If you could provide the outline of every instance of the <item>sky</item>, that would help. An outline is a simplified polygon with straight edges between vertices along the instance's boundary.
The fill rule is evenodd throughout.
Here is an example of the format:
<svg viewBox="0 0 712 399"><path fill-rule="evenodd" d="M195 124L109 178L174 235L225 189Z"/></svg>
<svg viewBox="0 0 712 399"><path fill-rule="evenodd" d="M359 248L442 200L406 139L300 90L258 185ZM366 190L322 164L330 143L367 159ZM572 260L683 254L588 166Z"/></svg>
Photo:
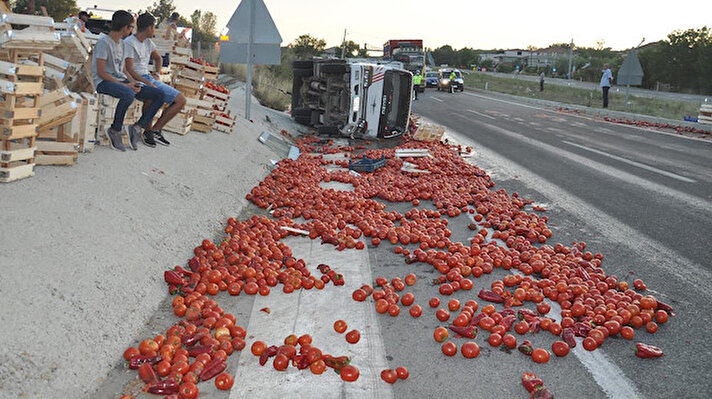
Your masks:
<svg viewBox="0 0 712 399"><path fill-rule="evenodd" d="M299 36L306 33L327 41L327 47L340 45L346 28L346 39L373 49L381 48L388 39L423 39L425 46L433 49L448 44L457 49L464 47L479 49L525 49L529 47L542 48L553 44L573 41L577 47L596 47L598 42L615 50L622 50L636 46L644 37L646 43L662 40L675 30L695 29L712 25L712 0L678 0L673 2L657 0L639 0L580 2L586 8L576 7L577 2L557 2L513 0L503 1L450 0L445 2L418 0L263 0L267 7L283 39L282 45L287 45ZM187 17L199 6L201 10L214 12L218 18L218 30L225 26L239 4L239 0L204 1L188 0L173 0L178 12ZM76 0L82 10L97 3L101 8L139 10L151 5L154 0Z"/></svg>

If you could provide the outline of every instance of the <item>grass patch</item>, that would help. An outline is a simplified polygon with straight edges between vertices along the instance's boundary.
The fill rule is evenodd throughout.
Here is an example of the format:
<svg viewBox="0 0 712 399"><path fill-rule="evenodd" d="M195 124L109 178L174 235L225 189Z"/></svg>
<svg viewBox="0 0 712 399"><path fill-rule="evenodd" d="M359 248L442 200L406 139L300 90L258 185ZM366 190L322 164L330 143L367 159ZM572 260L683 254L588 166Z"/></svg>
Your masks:
<svg viewBox="0 0 712 399"><path fill-rule="evenodd" d="M292 79L291 75L284 75L274 68L266 65L257 65L253 67L252 79L253 85L253 93L261 104L270 108L281 111L286 110L291 103L291 96L287 93L291 91L292 87ZM246 65L242 64L221 64L221 72L227 74L231 75L242 81L246 81Z"/></svg>
<svg viewBox="0 0 712 399"><path fill-rule="evenodd" d="M486 84L487 90L512 95L533 98L602 109L602 89L591 90L545 83L545 90L540 93L538 81L530 81L513 78L506 78L477 73L472 73L464 76L466 86L484 90ZM609 93L609 110L620 111L678 120L682 120L685 115L697 116L700 106L694 103L641 97L630 95L627 110L625 104L625 87L613 87Z"/></svg>

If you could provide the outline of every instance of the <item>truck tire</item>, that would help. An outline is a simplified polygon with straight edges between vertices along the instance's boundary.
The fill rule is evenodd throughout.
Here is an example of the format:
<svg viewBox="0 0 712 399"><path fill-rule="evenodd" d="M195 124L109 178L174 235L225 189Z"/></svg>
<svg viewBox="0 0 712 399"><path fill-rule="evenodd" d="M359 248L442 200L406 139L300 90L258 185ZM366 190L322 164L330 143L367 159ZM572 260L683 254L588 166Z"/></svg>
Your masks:
<svg viewBox="0 0 712 399"><path fill-rule="evenodd" d="M309 77L313 75L313 71L312 69L298 68L294 68L293 71L293 76L296 77L300 77L304 78Z"/></svg>
<svg viewBox="0 0 712 399"><path fill-rule="evenodd" d="M320 69L321 73L328 74L342 74L346 73L346 64L325 64L320 66Z"/></svg>
<svg viewBox="0 0 712 399"><path fill-rule="evenodd" d="M292 67L295 69L304 69L313 70L313 66L314 62L311 60L297 60L293 62Z"/></svg>

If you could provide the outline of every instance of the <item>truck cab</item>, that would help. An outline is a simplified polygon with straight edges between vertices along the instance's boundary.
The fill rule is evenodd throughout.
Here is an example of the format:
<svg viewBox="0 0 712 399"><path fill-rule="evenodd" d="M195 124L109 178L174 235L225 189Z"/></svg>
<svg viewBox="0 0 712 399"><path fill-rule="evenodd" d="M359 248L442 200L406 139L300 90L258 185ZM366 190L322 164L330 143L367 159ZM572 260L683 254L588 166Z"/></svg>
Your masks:
<svg viewBox="0 0 712 399"><path fill-rule="evenodd" d="M329 134L339 134L352 137L390 138L402 135L407 129L411 107L412 73L395 66L358 61L352 62L334 59L312 59L293 62L292 116L296 122L316 128L318 133Z"/></svg>

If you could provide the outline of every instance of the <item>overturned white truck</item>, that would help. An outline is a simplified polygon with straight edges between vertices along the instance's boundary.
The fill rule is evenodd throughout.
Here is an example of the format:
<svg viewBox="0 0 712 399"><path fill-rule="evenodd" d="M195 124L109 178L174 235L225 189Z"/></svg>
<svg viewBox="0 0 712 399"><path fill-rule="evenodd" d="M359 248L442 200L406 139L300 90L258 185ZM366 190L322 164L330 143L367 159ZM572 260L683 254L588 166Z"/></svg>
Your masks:
<svg viewBox="0 0 712 399"><path fill-rule="evenodd" d="M399 136L406 131L410 113L412 89L412 73L394 66L362 62L351 62L335 59L294 60L293 67L293 82L291 112L295 121L301 124L314 127L322 134L339 134L351 137L391 138Z"/></svg>

